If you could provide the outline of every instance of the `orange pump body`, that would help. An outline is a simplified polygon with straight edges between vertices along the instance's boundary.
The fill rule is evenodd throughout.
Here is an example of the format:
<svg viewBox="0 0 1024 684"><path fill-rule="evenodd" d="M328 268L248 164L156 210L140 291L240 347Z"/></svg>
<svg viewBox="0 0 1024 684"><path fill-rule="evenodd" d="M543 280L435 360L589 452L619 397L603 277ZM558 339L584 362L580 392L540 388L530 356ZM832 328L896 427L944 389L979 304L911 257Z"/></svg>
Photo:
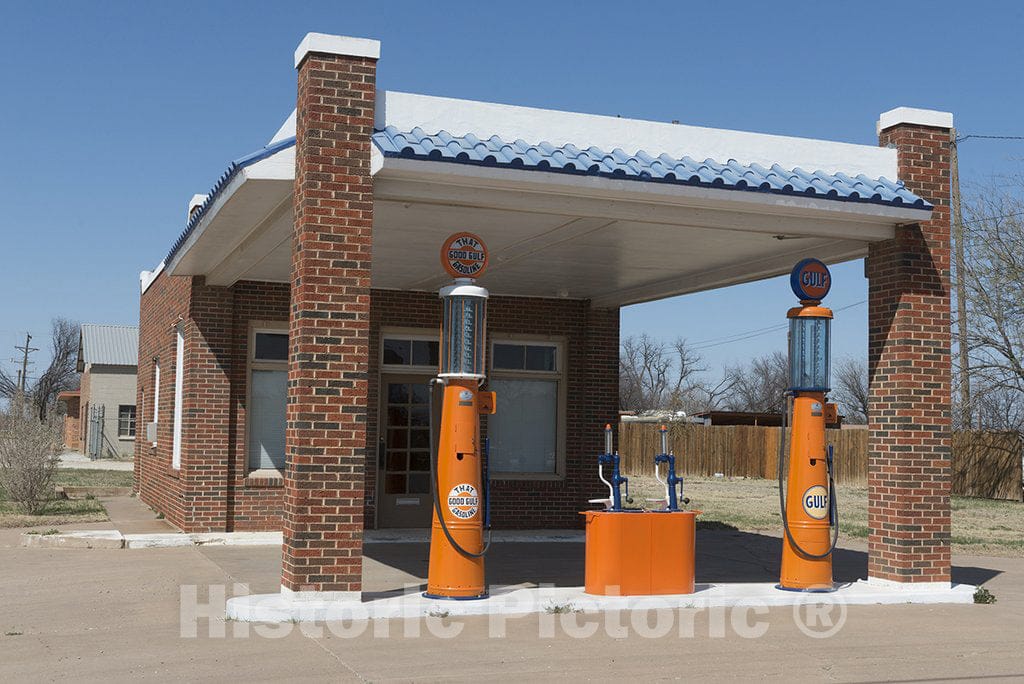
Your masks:
<svg viewBox="0 0 1024 684"><path fill-rule="evenodd" d="M825 438L825 395L820 392L800 392L793 401L789 469L786 493L786 512L791 536L802 549L813 554L825 554L830 546L829 496ZM780 586L787 589L823 589L832 587L832 555L817 559L803 555L784 535L780 580Z"/></svg>
<svg viewBox="0 0 1024 684"><path fill-rule="evenodd" d="M437 456L436 484L440 503L440 512L451 536L466 552L479 553L483 550L483 519L482 462L479 417L481 413L494 413L495 397L493 392L480 392L476 380L450 379L444 388ZM483 558L468 558L457 551L446 538L435 506L433 515L427 591L429 595L451 598L479 598L487 595Z"/></svg>

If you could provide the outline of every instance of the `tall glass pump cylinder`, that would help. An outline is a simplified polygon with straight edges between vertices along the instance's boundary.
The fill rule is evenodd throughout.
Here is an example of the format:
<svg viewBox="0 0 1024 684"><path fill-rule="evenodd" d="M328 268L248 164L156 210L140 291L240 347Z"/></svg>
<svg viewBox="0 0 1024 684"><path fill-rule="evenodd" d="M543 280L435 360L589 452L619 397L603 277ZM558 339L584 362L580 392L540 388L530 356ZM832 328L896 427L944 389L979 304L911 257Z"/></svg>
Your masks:
<svg viewBox="0 0 1024 684"><path fill-rule="evenodd" d="M789 337L789 354L790 390L801 391L829 392L830 380L830 318L801 316L790 318Z"/></svg>
<svg viewBox="0 0 1024 684"><path fill-rule="evenodd" d="M483 379L485 375L485 348L487 291L483 288L467 284L460 284L443 288L440 293L443 303L439 376L446 378Z"/></svg>

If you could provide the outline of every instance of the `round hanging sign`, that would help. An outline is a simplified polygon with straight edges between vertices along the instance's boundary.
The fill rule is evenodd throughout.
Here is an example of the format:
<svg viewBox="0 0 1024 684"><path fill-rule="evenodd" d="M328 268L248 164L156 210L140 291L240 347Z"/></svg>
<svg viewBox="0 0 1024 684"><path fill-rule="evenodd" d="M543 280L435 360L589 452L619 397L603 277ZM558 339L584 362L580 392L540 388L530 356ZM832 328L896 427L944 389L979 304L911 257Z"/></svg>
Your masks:
<svg viewBox="0 0 1024 684"><path fill-rule="evenodd" d="M831 276L828 268L822 261L812 258L802 260L796 264L791 273L790 283L793 293L802 301L821 301L829 293L831 285Z"/></svg>
<svg viewBox="0 0 1024 684"><path fill-rule="evenodd" d="M478 278L485 272L488 262L488 255L486 247L480 237L468 232L459 232L448 237L443 244L441 251L441 261L444 268L453 278Z"/></svg>

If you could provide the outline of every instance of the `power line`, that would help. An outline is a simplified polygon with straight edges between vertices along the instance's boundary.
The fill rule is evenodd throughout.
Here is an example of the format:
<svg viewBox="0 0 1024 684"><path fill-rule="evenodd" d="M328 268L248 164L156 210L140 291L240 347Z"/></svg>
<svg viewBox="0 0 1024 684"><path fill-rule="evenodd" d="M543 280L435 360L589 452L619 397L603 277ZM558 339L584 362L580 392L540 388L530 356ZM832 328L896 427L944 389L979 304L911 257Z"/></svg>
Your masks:
<svg viewBox="0 0 1024 684"><path fill-rule="evenodd" d="M788 328L789 323L783 323L764 328L756 329L716 338L712 338L694 343L688 346L689 349L694 350L706 349L714 346L747 340L762 336L773 332L777 332ZM856 302L833 310L836 312L843 311L865 304L867 299Z"/></svg>
<svg viewBox="0 0 1024 684"><path fill-rule="evenodd" d="M1003 140L1024 140L1024 136L989 135L973 134L967 134L969 135L959 136L955 138L954 142L957 143L970 139L980 139Z"/></svg>

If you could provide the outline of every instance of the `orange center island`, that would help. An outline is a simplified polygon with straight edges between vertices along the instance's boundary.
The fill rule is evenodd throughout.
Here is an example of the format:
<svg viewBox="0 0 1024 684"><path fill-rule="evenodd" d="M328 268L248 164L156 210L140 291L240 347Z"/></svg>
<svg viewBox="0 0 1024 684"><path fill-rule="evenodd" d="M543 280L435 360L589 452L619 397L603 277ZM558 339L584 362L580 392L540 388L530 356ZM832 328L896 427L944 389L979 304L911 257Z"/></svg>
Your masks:
<svg viewBox="0 0 1024 684"><path fill-rule="evenodd" d="M630 596L672 594L688 594L694 592L695 522L698 511L643 512L585 511L586 529L585 592L589 594Z"/></svg>

